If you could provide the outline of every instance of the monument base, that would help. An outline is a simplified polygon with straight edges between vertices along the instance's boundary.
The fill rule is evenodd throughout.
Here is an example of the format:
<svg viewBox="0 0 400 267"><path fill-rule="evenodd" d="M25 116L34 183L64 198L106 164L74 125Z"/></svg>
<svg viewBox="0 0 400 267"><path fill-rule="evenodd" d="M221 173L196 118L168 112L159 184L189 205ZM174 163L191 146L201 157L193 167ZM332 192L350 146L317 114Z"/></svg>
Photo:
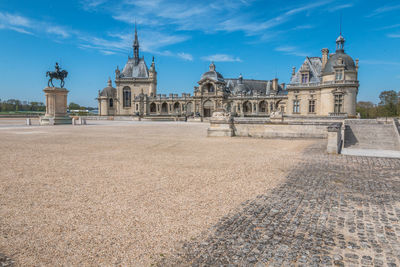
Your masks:
<svg viewBox="0 0 400 267"><path fill-rule="evenodd" d="M43 116L39 118L39 121L40 125L59 125L68 124L72 124L72 118L71 118L68 116L58 116L54 117L50 116Z"/></svg>
<svg viewBox="0 0 400 267"><path fill-rule="evenodd" d="M72 124L72 118L69 117L67 113L67 96L69 91L64 88L48 87L43 90L45 92L46 100L46 112L45 116L40 117L40 125L55 125L68 124Z"/></svg>
<svg viewBox="0 0 400 267"><path fill-rule="evenodd" d="M226 137L226 136L230 137L234 136L233 123L233 119L231 114L226 112L223 110L219 110L215 111L210 119L210 126L207 130L207 136L210 137Z"/></svg>

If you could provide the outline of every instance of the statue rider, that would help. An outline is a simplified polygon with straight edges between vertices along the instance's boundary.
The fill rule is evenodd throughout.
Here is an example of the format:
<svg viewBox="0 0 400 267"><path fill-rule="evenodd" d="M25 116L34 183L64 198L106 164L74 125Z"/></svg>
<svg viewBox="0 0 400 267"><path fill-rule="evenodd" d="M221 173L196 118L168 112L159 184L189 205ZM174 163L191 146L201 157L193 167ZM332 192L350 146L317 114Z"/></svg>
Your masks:
<svg viewBox="0 0 400 267"><path fill-rule="evenodd" d="M60 72L60 68L57 62L56 61L55 67L56 73L59 74Z"/></svg>

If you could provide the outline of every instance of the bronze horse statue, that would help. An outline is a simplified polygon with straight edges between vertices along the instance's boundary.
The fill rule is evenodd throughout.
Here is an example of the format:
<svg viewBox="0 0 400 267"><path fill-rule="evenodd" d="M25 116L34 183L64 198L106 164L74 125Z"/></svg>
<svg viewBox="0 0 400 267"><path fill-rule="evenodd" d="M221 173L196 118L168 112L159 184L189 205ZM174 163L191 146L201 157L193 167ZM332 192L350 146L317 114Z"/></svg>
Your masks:
<svg viewBox="0 0 400 267"><path fill-rule="evenodd" d="M64 86L64 79L67 77L68 73L66 70L61 70L60 72L60 68L58 64L59 63L56 63L55 68L56 71L47 71L46 76L46 77L50 77L48 82L48 86L50 87L50 83L54 88L53 82L53 78L60 80L60 87L63 88Z"/></svg>

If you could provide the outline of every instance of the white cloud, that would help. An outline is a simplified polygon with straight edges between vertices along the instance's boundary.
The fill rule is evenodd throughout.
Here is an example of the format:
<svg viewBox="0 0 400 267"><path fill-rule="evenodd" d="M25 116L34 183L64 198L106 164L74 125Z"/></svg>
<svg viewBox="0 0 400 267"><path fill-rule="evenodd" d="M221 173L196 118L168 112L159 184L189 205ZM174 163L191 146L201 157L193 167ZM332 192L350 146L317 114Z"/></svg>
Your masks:
<svg viewBox="0 0 400 267"><path fill-rule="evenodd" d="M328 10L329 12L333 12L347 8L353 7L353 4L351 3L347 4L345 4L332 7L329 7Z"/></svg>
<svg viewBox="0 0 400 267"><path fill-rule="evenodd" d="M400 66L400 62L389 61L381 60L360 60L360 64L373 65L385 65Z"/></svg>
<svg viewBox="0 0 400 267"><path fill-rule="evenodd" d="M371 17L375 16L380 15L387 12L398 10L400 9L400 5L387 5L376 9L370 14L365 17Z"/></svg>
<svg viewBox="0 0 400 267"><path fill-rule="evenodd" d="M189 61L193 61L193 56L190 54L182 52L181 52L177 54L178 56L179 57L185 60Z"/></svg>
<svg viewBox="0 0 400 267"><path fill-rule="evenodd" d="M400 33L393 33L391 34L386 35L390 38L400 38Z"/></svg>
<svg viewBox="0 0 400 267"><path fill-rule="evenodd" d="M309 29L316 28L314 27L316 26L312 25L306 24L308 25L301 25L297 26L294 28L292 29L294 30L298 30Z"/></svg>
<svg viewBox="0 0 400 267"><path fill-rule="evenodd" d="M95 8L107 2L107 0L82 0L81 3L82 7L86 10L94 9Z"/></svg>
<svg viewBox="0 0 400 267"><path fill-rule="evenodd" d="M276 47L275 50L279 52L283 52L288 55L292 55L297 56L304 57L308 55L307 53L299 51L297 47L293 46L279 46L281 47Z"/></svg>
<svg viewBox="0 0 400 267"><path fill-rule="evenodd" d="M0 29L6 29L15 31L20 33L33 35L31 34L33 34L30 29L34 26L31 25L33 25L32 21L25 17L16 14L12 14L3 12L0 12Z"/></svg>
<svg viewBox="0 0 400 267"><path fill-rule="evenodd" d="M235 57L230 55L224 54L213 54L215 55L211 55L203 57L202 56L202 60L206 61L221 62L239 62L243 61L238 57Z"/></svg>
<svg viewBox="0 0 400 267"><path fill-rule="evenodd" d="M70 32L69 34L68 31L59 26L49 26L46 28L46 32L48 33L57 35L63 38L66 38L70 36Z"/></svg>

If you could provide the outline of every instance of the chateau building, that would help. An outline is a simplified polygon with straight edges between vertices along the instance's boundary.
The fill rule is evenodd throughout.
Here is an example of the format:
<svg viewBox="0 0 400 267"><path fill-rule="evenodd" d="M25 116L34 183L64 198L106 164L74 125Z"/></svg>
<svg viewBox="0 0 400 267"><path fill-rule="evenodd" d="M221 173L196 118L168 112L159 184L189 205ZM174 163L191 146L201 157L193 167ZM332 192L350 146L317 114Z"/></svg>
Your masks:
<svg viewBox="0 0 400 267"><path fill-rule="evenodd" d="M329 49L322 49L322 57L307 57L298 71L293 68L290 84L279 83L277 78L270 80L260 80L244 79L241 74L238 78L224 78L222 74L216 71L215 63L210 63L209 70L203 74L194 89L193 95L188 93L176 94L157 94L157 73L155 69L154 57L149 70L144 59L139 57L139 43L136 28L133 46L133 58L128 57L128 61L122 71L117 68L115 72L115 80L116 88L112 87L112 82L109 78L108 85L98 94L99 115L105 116L120 115L159 116L192 116L211 117L214 111L221 108L238 116L268 116L273 112L279 112L287 116L355 116L356 99L359 85L357 80L358 60L354 63L353 59L344 52L344 38L340 35L336 41L336 53L329 55Z"/></svg>

